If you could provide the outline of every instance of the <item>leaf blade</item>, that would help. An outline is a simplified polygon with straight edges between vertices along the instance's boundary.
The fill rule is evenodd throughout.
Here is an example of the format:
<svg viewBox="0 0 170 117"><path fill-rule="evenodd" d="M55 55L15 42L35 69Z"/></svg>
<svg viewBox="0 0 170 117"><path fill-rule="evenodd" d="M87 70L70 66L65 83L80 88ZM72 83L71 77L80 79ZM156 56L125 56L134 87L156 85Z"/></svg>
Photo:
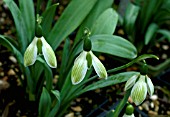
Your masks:
<svg viewBox="0 0 170 117"><path fill-rule="evenodd" d="M121 72L123 73L119 73L115 75L109 76L107 80L100 80L96 82L85 87L81 92L82 93L92 90L94 90L98 88L102 88L108 86L109 86L123 82L127 81L128 79L135 75L140 74L139 72Z"/></svg>
<svg viewBox="0 0 170 117"><path fill-rule="evenodd" d="M115 30L118 20L118 15L114 9L110 8L107 9L101 14L93 25L92 28L92 35L97 34L113 34Z"/></svg>
<svg viewBox="0 0 170 117"><path fill-rule="evenodd" d="M35 31L35 18L34 9L34 5L32 0L24 1L26 0L19 0L20 7L21 13L22 15L24 20L23 20L25 24L27 32L26 30L27 34L26 32L27 36L27 37L28 39L30 43L33 37L34 37Z"/></svg>
<svg viewBox="0 0 170 117"><path fill-rule="evenodd" d="M83 1L83 3L79 0L72 0L62 14L57 22L54 26L50 33L47 39L49 42L49 43L54 49L55 50L63 40L66 37L78 27L90 11L95 4L97 0L87 0Z"/></svg>
<svg viewBox="0 0 170 117"><path fill-rule="evenodd" d="M50 95L45 87L43 87L43 88L40 99L39 106L39 116L42 117L47 117L48 113L49 115L51 103L51 99Z"/></svg>
<svg viewBox="0 0 170 117"><path fill-rule="evenodd" d="M136 57L137 55L137 51L135 47L135 46L128 41L122 38L122 37L111 35L104 34L100 35L95 35L91 37L92 45L92 50L95 51L109 54L125 58L132 59Z"/></svg>

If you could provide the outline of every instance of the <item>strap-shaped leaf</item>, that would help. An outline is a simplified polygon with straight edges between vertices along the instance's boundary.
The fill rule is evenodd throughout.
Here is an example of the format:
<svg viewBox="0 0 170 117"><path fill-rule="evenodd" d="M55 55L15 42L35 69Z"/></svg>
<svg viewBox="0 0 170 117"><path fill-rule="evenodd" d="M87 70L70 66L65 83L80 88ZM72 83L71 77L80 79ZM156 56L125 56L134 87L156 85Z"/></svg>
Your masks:
<svg viewBox="0 0 170 117"><path fill-rule="evenodd" d="M52 88L52 82L53 78L52 71L44 60L40 57L38 57L37 60L41 62L43 65L43 67L35 71L40 72L41 72L42 68L44 68L45 76L44 75L46 82L46 88L49 92ZM40 76L39 78L41 78ZM42 83L44 83L43 81Z"/></svg>
<svg viewBox="0 0 170 117"><path fill-rule="evenodd" d="M138 16L139 10L140 9L139 6L137 6L129 2L129 3L126 10L124 18L124 26L126 33L131 35L134 31L134 28L137 16Z"/></svg>
<svg viewBox="0 0 170 117"><path fill-rule="evenodd" d="M142 31L140 32L141 34L145 33L147 27L152 20L154 15L158 13L157 12L160 10L162 3L165 1L163 0L150 0L147 2L143 2L143 4L140 11L138 23L137 21L138 30L139 29Z"/></svg>
<svg viewBox="0 0 170 117"><path fill-rule="evenodd" d="M62 14L56 24L55 24L48 37L47 40L54 50L56 49L63 40L65 38L77 28L82 22L88 14L95 4L97 0L84 0L83 2L80 0L72 0Z"/></svg>
<svg viewBox="0 0 170 117"><path fill-rule="evenodd" d="M61 77L65 75L63 74L65 70L64 68L68 67L67 66L68 61L69 57L69 55L68 57L70 50L69 52L70 48L70 40L68 37L65 41L65 42L62 54L62 60L60 70L60 75Z"/></svg>
<svg viewBox="0 0 170 117"><path fill-rule="evenodd" d="M109 54L125 58L132 59L136 57L137 55L137 51L135 47L135 46L125 39L121 37L112 35L103 34L101 35L95 35L91 37L92 45L93 43L92 48L92 50L95 51Z"/></svg>
<svg viewBox="0 0 170 117"><path fill-rule="evenodd" d="M108 79L106 80L102 79L104 80L100 80L96 82L85 87L81 92L82 93L92 90L99 89L97 88L102 88L108 86L109 86L123 82L127 81L128 79L135 75L139 74L139 72L121 72L123 73L119 73L108 77Z"/></svg>
<svg viewBox="0 0 170 117"><path fill-rule="evenodd" d="M147 45L151 40L151 39L155 38L153 37L158 29L158 25L155 23L151 23L148 27L145 35L145 39L144 42L145 40L145 45Z"/></svg>
<svg viewBox="0 0 170 117"><path fill-rule="evenodd" d="M83 35L83 31L85 27L89 28L91 31L91 29L93 25L96 21L101 13L106 10L106 9L111 7L113 3L114 0L98 0L94 7L93 8L90 12L87 17L83 22L78 31L76 37L74 41L74 45L75 44L77 43L79 39L81 39Z"/></svg>
<svg viewBox="0 0 170 117"><path fill-rule="evenodd" d="M164 29L160 29L156 32L161 34L166 38L167 38L170 43L170 31Z"/></svg>
<svg viewBox="0 0 170 117"><path fill-rule="evenodd" d="M42 24L43 32L43 36L46 37L47 37L51 29L52 24L54 17L56 9L58 5L59 4L55 4L51 6L46 10L44 11L42 15L43 17Z"/></svg>
<svg viewBox="0 0 170 117"><path fill-rule="evenodd" d="M42 117L47 117L50 111L51 103L51 98L49 93L45 87L43 87L43 88L40 99L39 106L39 116Z"/></svg>
<svg viewBox="0 0 170 117"><path fill-rule="evenodd" d="M92 31L92 35L95 34L113 34L115 30L117 23L118 19L118 15L114 9L110 8L109 8L103 12L98 18L96 22L93 24Z"/></svg>
<svg viewBox="0 0 170 117"><path fill-rule="evenodd" d="M26 35L26 28L23 20L24 20L22 15L21 12L16 4L13 0L4 0L4 1L10 10L14 19L15 24L18 35L18 39L20 47L22 53L24 53L25 50L27 45L27 39L25 35Z"/></svg>
<svg viewBox="0 0 170 117"><path fill-rule="evenodd" d="M61 101L60 98L60 92L57 90L53 90L51 91L54 96L55 96L56 100L55 106L53 107L48 116L49 117L55 117L56 114L60 106Z"/></svg>
<svg viewBox="0 0 170 117"><path fill-rule="evenodd" d="M33 0L19 0L20 7L21 13L23 17L26 28L26 33L27 31L26 35L27 33L27 37L29 40L30 43L33 37L34 37L35 29L35 20L34 7Z"/></svg>

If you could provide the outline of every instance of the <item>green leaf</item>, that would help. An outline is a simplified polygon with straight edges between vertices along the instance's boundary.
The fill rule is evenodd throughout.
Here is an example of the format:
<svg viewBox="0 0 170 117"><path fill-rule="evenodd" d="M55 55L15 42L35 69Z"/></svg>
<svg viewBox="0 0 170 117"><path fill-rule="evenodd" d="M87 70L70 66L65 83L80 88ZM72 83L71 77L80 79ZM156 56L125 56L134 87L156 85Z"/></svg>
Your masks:
<svg viewBox="0 0 170 117"><path fill-rule="evenodd" d="M45 76L44 76L46 80L46 88L49 92L52 88L52 84L53 76L52 71L47 64L42 58L38 57L37 60L39 61L43 64L44 72L45 72ZM42 83L44 83L43 81ZM40 70L41 70L41 69L40 68Z"/></svg>
<svg viewBox="0 0 170 117"><path fill-rule="evenodd" d="M168 39L169 43L170 41L170 31L163 29L161 29L156 32L161 34Z"/></svg>
<svg viewBox="0 0 170 117"><path fill-rule="evenodd" d="M80 27L77 33L75 40L74 39L74 43L75 45L78 41L79 40L82 38L84 29L86 27L90 29L91 29L93 25L96 21L99 15L108 8L110 8L112 5L114 0L98 0L94 7L93 8L90 12L87 17L83 22Z"/></svg>
<svg viewBox="0 0 170 117"><path fill-rule="evenodd" d="M41 7L42 1L44 0L37 0L36 9L36 14L39 14Z"/></svg>
<svg viewBox="0 0 170 117"><path fill-rule="evenodd" d="M81 92L82 93L93 90L100 88L101 88L113 85L127 81L128 79L135 75L140 74L139 72L121 72L123 73L114 74L116 75L109 76L107 80L100 80L85 87Z"/></svg>
<svg viewBox="0 0 170 117"><path fill-rule="evenodd" d="M47 117L50 111L51 103L51 98L49 93L45 87L43 87L43 88L40 99L39 106L39 116L42 117Z"/></svg>
<svg viewBox="0 0 170 117"><path fill-rule="evenodd" d="M158 26L156 23L151 23L148 27L146 32L145 35L145 39L144 37L145 41L144 39L145 45L149 45L148 44L153 38L155 34L159 27Z"/></svg>
<svg viewBox="0 0 170 117"><path fill-rule="evenodd" d="M56 114L60 106L61 101L60 98L60 92L57 90L53 90L51 91L52 93L55 97L56 101L54 106L50 112L48 116L49 117L55 117Z"/></svg>
<svg viewBox="0 0 170 117"><path fill-rule="evenodd" d="M132 59L136 57L137 55L137 51L135 47L128 41L121 37L112 35L103 34L101 35L95 35L91 37L92 45L92 50L95 51L109 54L125 58Z"/></svg>
<svg viewBox="0 0 170 117"><path fill-rule="evenodd" d="M47 37L51 29L52 23L54 19L56 9L58 5L59 4L55 4L51 6L49 8L43 12L42 17L43 15L42 25L43 33L44 37Z"/></svg>
<svg viewBox="0 0 170 117"><path fill-rule="evenodd" d="M27 31L26 35L27 33L27 37L29 41L30 43L33 37L34 37L35 31L35 20L34 7L33 0L27 0L29 1L23 0L19 0L20 8L22 16L23 17L26 28L26 33Z"/></svg>
<svg viewBox="0 0 170 117"><path fill-rule="evenodd" d="M125 12L124 21L124 28L127 34L132 35L134 32L135 23L140 9L139 7L129 2L129 3Z"/></svg>
<svg viewBox="0 0 170 117"><path fill-rule="evenodd" d="M60 70L60 75L62 76L64 72L65 69L63 69L67 67L67 63L69 58L68 54L69 56L70 44L70 39L67 38L65 41L65 42L62 54L62 60Z"/></svg>
<svg viewBox="0 0 170 117"><path fill-rule="evenodd" d="M164 0L148 0L147 2L143 2L143 6L142 4L141 10L139 15L139 19L137 25L138 23L138 29L142 30L141 31L141 34L145 33L146 29L152 20L155 14L157 14L158 10L159 11Z"/></svg>
<svg viewBox="0 0 170 117"><path fill-rule="evenodd" d="M117 15L116 11L111 8L110 8L106 10L98 17L98 18L96 22L93 24L92 31L92 35L97 34L113 34L115 30L117 23L118 19L118 15Z"/></svg>
<svg viewBox="0 0 170 117"><path fill-rule="evenodd" d="M53 28L49 34L47 40L49 43L54 49L55 50L63 40L65 38L77 28L82 22L88 14L95 4L97 0L86 0L82 2L83 1L77 0L72 0L66 8Z"/></svg>
<svg viewBox="0 0 170 117"><path fill-rule="evenodd" d="M13 0L4 0L4 1L10 10L14 19L15 24L18 36L18 39L20 47L21 53L24 53L25 50L28 42L27 43L27 38L25 37L26 33L26 28L24 24L24 20L22 15L21 12L16 4Z"/></svg>

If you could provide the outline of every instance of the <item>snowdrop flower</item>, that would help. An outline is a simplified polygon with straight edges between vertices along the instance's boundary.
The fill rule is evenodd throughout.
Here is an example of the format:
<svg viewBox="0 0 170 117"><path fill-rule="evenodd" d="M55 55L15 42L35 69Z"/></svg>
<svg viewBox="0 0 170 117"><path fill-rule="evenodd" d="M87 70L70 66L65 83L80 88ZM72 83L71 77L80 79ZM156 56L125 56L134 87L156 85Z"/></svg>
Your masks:
<svg viewBox="0 0 170 117"><path fill-rule="evenodd" d="M154 92L154 85L152 83L151 79L146 75L135 75L133 76L126 82L125 87L125 91L131 88L132 86L132 90L130 96L135 104L138 105L139 105L145 100L147 93L148 92L150 96L152 96Z"/></svg>
<svg viewBox="0 0 170 117"><path fill-rule="evenodd" d="M74 65L72 69L71 78L72 82L74 85L80 83L84 78L88 69L91 67L92 64L97 74L100 78L104 78L107 79L107 73L105 68L98 58L91 52L93 51L86 52L88 51L82 51L78 57L76 59L74 63Z"/></svg>
<svg viewBox="0 0 170 117"><path fill-rule="evenodd" d="M38 54L43 54L43 55L45 59L45 60L50 67L52 68L56 68L57 66L57 62L55 54L51 47L46 41L44 37L42 35L41 31L42 29L38 27L38 29L37 30L41 33L37 33L37 34L34 38L32 42L30 44L26 50L24 54L24 65L27 66L33 65L35 62Z"/></svg>
<svg viewBox="0 0 170 117"><path fill-rule="evenodd" d="M91 66L93 66L97 74L100 78L104 78L107 79L107 74L106 70L104 66L99 59L95 56L91 50L92 46L91 41L89 38L89 34L88 30L85 30L86 39L85 37L84 41L83 50L80 54L75 60L72 70L71 74L71 78L72 84L74 84L75 85L80 83L84 78L86 74L87 70L91 68Z"/></svg>

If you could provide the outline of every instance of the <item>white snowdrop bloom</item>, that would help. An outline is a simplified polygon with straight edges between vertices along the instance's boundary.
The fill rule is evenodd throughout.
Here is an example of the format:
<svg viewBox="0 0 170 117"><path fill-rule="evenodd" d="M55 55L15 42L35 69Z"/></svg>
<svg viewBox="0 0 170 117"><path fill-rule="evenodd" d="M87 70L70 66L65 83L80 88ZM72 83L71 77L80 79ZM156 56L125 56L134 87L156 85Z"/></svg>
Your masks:
<svg viewBox="0 0 170 117"><path fill-rule="evenodd" d="M57 66L57 62L55 54L53 50L49 44L48 44L43 36L41 37L37 37L35 36L33 40L27 48L24 55L24 64L25 66L29 66L34 64L37 58L37 55L42 53L44 57L47 64L52 68L56 68Z"/></svg>
<svg viewBox="0 0 170 117"><path fill-rule="evenodd" d="M72 84L74 84L75 85L80 83L84 78L89 67L90 68L92 66L93 66L97 74L100 78L104 78L107 79L107 74L106 70L104 66L98 58L94 55L92 51L82 51L80 54L75 60L72 70L71 74L71 78Z"/></svg>
<svg viewBox="0 0 170 117"><path fill-rule="evenodd" d="M140 75L136 76L136 75L132 77L126 82L125 87L125 91L131 88L132 87L131 95L130 96L135 104L138 105L139 105L145 100L147 93L148 92L150 96L152 96L154 92L154 85L152 83L151 79L146 75L142 75L138 76Z"/></svg>

